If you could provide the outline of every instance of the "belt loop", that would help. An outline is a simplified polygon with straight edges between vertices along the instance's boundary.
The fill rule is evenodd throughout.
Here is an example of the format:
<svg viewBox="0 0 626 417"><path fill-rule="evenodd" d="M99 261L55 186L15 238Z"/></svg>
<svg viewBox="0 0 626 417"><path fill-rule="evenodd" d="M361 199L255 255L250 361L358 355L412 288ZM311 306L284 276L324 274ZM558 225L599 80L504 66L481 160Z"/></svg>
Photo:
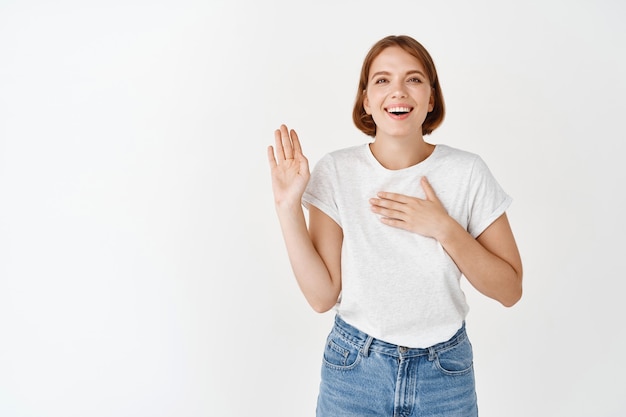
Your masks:
<svg viewBox="0 0 626 417"><path fill-rule="evenodd" d="M429 347L428 350L429 353L428 360L432 362L436 357L436 351L433 347Z"/></svg>
<svg viewBox="0 0 626 417"><path fill-rule="evenodd" d="M362 349L362 353L364 357L368 357L369 353L369 351L373 338L372 336L368 336Z"/></svg>

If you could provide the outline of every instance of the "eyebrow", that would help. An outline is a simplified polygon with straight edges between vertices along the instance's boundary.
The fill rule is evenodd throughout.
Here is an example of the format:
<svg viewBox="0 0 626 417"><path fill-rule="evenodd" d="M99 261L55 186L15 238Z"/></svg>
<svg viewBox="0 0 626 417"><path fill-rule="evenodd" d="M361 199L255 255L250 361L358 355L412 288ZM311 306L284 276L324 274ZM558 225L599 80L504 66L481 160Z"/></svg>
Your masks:
<svg viewBox="0 0 626 417"><path fill-rule="evenodd" d="M387 76L391 75L391 73L387 71L380 71L373 74L372 74L370 78L373 78L380 75L384 75ZM426 75L425 74L418 70L410 70L404 75L418 74L424 77L426 77Z"/></svg>

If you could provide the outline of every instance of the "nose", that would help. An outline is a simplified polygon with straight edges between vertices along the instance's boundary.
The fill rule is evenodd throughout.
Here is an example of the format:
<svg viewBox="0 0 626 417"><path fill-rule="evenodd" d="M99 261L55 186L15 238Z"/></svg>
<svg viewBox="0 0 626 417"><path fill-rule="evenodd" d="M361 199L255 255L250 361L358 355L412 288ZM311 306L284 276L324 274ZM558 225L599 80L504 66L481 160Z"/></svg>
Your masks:
<svg viewBox="0 0 626 417"><path fill-rule="evenodd" d="M407 96L405 85L402 81L397 81L393 83L392 88L392 98L403 98Z"/></svg>

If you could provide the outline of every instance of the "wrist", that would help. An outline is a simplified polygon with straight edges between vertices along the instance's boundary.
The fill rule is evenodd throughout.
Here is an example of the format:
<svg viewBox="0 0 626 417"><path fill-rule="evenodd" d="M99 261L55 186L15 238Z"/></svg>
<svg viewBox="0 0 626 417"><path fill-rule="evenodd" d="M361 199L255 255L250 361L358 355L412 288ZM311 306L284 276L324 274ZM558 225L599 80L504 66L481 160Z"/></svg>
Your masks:
<svg viewBox="0 0 626 417"><path fill-rule="evenodd" d="M302 204L300 199L296 200L287 200L275 201L275 209L279 214L286 213L284 214L298 212L302 211Z"/></svg>
<svg viewBox="0 0 626 417"><path fill-rule="evenodd" d="M448 215L446 215L442 220L439 225L435 238L443 245L451 240L454 236L461 226L455 219Z"/></svg>

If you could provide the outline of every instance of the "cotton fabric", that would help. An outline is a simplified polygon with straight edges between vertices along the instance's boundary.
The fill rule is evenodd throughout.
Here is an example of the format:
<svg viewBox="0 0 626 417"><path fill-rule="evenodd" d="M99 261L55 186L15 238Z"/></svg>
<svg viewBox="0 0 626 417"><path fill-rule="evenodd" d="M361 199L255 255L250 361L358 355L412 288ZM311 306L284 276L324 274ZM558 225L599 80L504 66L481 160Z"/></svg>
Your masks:
<svg viewBox="0 0 626 417"><path fill-rule="evenodd" d="M367 143L329 153L320 159L314 167L302 201L305 207L315 206L331 218L342 228L344 237L341 257L342 291L335 308L336 313L346 322L378 340L411 348L426 348L450 339L461 327L469 310L464 294L460 286L461 272L437 240L383 224L377 215L371 211L369 200L380 191L400 193L424 199L425 195L420 183L421 177L426 176L448 213L474 237L478 236L494 221L503 214L512 201L495 179L485 163L478 155L441 144L437 144L431 155L419 164L400 170L388 170L376 160Z"/></svg>

